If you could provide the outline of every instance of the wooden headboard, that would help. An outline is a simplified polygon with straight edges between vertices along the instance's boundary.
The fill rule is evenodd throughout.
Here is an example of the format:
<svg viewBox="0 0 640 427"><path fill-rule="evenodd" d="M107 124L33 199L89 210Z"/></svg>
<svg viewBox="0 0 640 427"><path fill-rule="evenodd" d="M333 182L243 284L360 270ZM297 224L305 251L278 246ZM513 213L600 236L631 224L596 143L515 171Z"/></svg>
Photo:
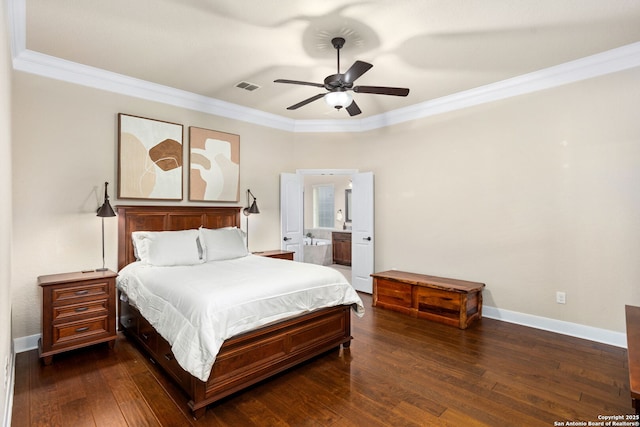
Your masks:
<svg viewBox="0 0 640 427"><path fill-rule="evenodd" d="M118 218L118 271L130 263L135 261L133 246L130 234L135 231L172 231L198 228L202 226L206 228L218 228L232 226L240 227L240 207L173 206L116 206Z"/></svg>

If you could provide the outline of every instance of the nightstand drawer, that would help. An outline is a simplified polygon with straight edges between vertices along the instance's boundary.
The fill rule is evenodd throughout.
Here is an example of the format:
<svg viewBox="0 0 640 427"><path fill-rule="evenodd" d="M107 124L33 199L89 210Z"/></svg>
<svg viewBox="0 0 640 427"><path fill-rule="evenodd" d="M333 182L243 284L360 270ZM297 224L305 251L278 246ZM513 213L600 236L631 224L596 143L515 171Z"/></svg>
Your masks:
<svg viewBox="0 0 640 427"><path fill-rule="evenodd" d="M93 318L82 321L64 323L53 326L53 346L65 344L66 345L73 341L80 341L86 339L92 339L99 335L108 334L107 316L97 318Z"/></svg>
<svg viewBox="0 0 640 427"><path fill-rule="evenodd" d="M53 307L53 321L65 321L72 320L77 317L83 318L81 317L100 315L108 315L108 299L103 299L74 304Z"/></svg>
<svg viewBox="0 0 640 427"><path fill-rule="evenodd" d="M105 298L108 296L109 288L109 282L105 281L101 281L97 282L85 283L72 286L61 287L52 289L52 303L56 304L73 302L76 300L88 298L90 299L101 298L99 297Z"/></svg>

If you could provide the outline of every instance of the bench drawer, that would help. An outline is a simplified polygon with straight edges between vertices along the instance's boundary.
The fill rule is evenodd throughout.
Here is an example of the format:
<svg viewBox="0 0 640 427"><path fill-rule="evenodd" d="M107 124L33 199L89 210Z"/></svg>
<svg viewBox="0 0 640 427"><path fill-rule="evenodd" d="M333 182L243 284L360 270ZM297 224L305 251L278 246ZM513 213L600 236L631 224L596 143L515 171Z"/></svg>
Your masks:
<svg viewBox="0 0 640 427"><path fill-rule="evenodd" d="M377 303L385 304L399 307L412 308L412 285L403 283L397 281L382 279L378 280L376 280L377 296Z"/></svg>
<svg viewBox="0 0 640 427"><path fill-rule="evenodd" d="M420 312L428 312L451 316L458 319L461 308L461 295L454 292L440 290L421 287L415 287L415 308Z"/></svg>

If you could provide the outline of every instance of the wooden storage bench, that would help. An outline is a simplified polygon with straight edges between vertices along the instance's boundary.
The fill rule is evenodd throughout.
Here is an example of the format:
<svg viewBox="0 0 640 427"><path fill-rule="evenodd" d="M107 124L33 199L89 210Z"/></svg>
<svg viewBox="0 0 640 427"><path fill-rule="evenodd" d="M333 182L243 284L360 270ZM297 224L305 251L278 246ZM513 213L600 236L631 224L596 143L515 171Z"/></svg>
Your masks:
<svg viewBox="0 0 640 427"><path fill-rule="evenodd" d="M486 284L393 270L372 274L373 280L373 306L389 309L417 317L431 320L465 329L473 322L481 318L482 306L482 291Z"/></svg>
<svg viewBox="0 0 640 427"><path fill-rule="evenodd" d="M635 409L636 414L640 415L640 307L626 305L625 308L628 363L630 388L632 404Z"/></svg>

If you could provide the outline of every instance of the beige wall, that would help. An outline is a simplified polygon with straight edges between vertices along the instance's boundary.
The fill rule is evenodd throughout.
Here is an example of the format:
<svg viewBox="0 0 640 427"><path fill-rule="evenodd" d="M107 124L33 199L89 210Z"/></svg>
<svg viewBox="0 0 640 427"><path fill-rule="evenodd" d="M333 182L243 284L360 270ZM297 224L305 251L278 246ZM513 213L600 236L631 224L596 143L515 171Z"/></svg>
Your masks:
<svg viewBox="0 0 640 427"><path fill-rule="evenodd" d="M132 204L136 202L116 200L117 112L180 123L184 124L185 136L189 125L239 134L241 138L240 205L246 204L245 190L248 186L258 199L261 214L251 216L251 250L279 249L279 172L295 170L290 157L282 154L291 151L292 136L287 133L192 111L110 93L18 72L14 74L14 148L13 152L14 200L14 338L41 333L41 292L35 283L39 275L101 267L101 222L96 216L96 210L102 200L104 181L108 181L113 204ZM117 218L105 218L107 268L116 269Z"/></svg>
<svg viewBox="0 0 640 427"><path fill-rule="evenodd" d="M640 304L639 238L640 127L635 112L640 84L639 70L633 70L365 133L297 134L284 132L20 73L14 75L13 125L14 257L14 338L40 333L40 294L35 283L38 275L100 266L100 223L95 216L103 180L115 183L116 145L116 113L121 112L241 134L241 190L249 187L258 198L261 214L250 217L252 251L279 247L279 172L301 169L356 169L375 172L376 198L376 270L395 268L486 282L485 304L504 309L623 332L623 304ZM107 265L116 268L116 220L107 220ZM567 291L567 305L555 304L555 290Z"/></svg>
<svg viewBox="0 0 640 427"><path fill-rule="evenodd" d="M484 304L504 309L621 332L624 332L624 304L640 305L640 124L636 108L640 95L640 73L636 69L522 96L362 134L339 135L333 140L324 135L296 135L296 168L352 167L375 172L376 271L396 268L487 283ZM555 291L566 291L567 305L556 304Z"/></svg>
<svg viewBox="0 0 640 427"><path fill-rule="evenodd" d="M12 359L11 308L11 209L12 203L11 194L11 58L8 34L4 31L0 31L0 373L0 422L4 423L10 415L7 400L12 392L8 386L7 372L5 368ZM6 2L2 2L0 9L0 28L7 28Z"/></svg>

